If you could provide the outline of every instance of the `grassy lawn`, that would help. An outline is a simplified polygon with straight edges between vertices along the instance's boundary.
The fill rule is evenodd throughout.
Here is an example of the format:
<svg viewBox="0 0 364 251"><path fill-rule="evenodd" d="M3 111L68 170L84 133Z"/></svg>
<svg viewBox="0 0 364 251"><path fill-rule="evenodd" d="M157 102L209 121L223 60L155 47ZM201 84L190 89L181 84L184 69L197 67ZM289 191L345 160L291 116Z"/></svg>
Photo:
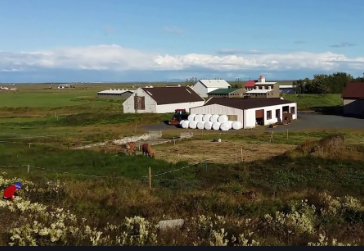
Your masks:
<svg viewBox="0 0 364 251"><path fill-rule="evenodd" d="M343 102L341 98L341 94L325 94L321 95L313 94L298 94L300 95L292 94L284 94L283 97L288 100L297 102L298 110L304 111L305 110L314 110L314 108L325 107L331 107L340 106L344 103Z"/></svg>
<svg viewBox="0 0 364 251"><path fill-rule="evenodd" d="M273 133L257 129L253 130L221 132L195 130L194 139L154 147L158 158L152 159L141 155L131 156L116 153L121 147L80 150L71 150L75 143L82 145L144 133L142 125L160 122L171 118L171 114L122 114L121 109L122 100L102 100L95 97L96 91L107 87L86 85L76 90L50 90L41 85L32 90L29 86L22 87L18 93L0 93L0 176L24 178L35 183L33 189L20 191L21 196L30 201L63 208L81 218L87 219L87 224L98 229L109 222L119 225L128 217L140 216L157 222L163 219L185 219L187 226L179 232L158 236L161 245L191 244L203 239L215 241L210 231L201 239L207 225L200 221L200 229L191 223L191 217L223 215L227 223L216 225L217 232L223 228L236 236L244 231L253 232L262 245L305 245L309 242L318 240L320 231L324 228L328 235L344 242L362 241L364 230L364 201L344 197L349 195L361 199L364 195L364 146L364 131L358 130L288 132L277 132ZM325 158L306 155L291 155L283 153L309 140L318 140L333 133L340 133L346 137L346 148L338 156ZM300 110L309 110L313 107L329 107L341 104L340 95L283 95L287 100L297 101ZM329 217L321 212L326 206L322 193L343 197L347 210ZM2 208L0 212L0 225L17 226L11 223L31 224L44 218L22 218ZM276 215L276 211L295 214L291 225L287 215L283 228L279 219L275 225L267 225L266 214ZM301 212L294 204L306 199L317 208L315 215L309 213L311 209ZM0 226L0 245L8 245L10 236ZM165 139L179 136L181 129L163 132ZM296 232L307 224L315 230L312 234ZM250 218L255 226L238 225L237 221ZM152 190L148 186L148 167L152 168ZM244 193L256 192L257 199L250 199ZM52 181L61 181L60 186L52 187ZM46 243L46 237L40 237L39 242ZM221 137L222 143L210 142ZM243 150L247 160L240 160ZM255 155L269 155L267 158L259 158ZM290 226L294 233L287 237ZM195 229L197 234L190 233L188 229ZM0 190L4 189L4 184L0 184ZM202 241L200 245L210 243ZM28 174L27 165L31 166ZM193 164L201 159L201 163ZM3 224L5 218L9 222ZM212 159L204 162L207 157Z"/></svg>
<svg viewBox="0 0 364 251"><path fill-rule="evenodd" d="M75 101L74 99L85 97L92 97L96 96L96 93L88 91L71 91L58 90L54 91L34 93L19 92L11 93L0 93L0 107L46 107L50 108L59 107L79 105L83 103L87 103L87 100L83 101L82 99Z"/></svg>

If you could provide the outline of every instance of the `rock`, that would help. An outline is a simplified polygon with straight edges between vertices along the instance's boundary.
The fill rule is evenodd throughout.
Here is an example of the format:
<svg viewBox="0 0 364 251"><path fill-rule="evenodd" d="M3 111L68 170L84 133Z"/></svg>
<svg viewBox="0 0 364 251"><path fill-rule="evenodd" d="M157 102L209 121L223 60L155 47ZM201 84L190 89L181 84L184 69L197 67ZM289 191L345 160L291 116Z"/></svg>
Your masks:
<svg viewBox="0 0 364 251"><path fill-rule="evenodd" d="M184 220L182 219L177 219L175 220L171 220L161 221L158 223L161 230L165 230L169 228L181 228L184 224Z"/></svg>
<svg viewBox="0 0 364 251"><path fill-rule="evenodd" d="M246 192L242 194L247 198L251 200L255 200L257 198L257 194L253 191L249 191L251 192Z"/></svg>

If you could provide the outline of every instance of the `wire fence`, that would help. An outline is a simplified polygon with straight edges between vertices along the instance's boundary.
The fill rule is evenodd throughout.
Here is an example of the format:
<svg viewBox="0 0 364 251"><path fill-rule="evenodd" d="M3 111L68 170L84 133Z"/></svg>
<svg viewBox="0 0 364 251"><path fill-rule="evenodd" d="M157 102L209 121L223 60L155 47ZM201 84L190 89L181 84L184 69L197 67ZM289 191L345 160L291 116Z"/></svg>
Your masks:
<svg viewBox="0 0 364 251"><path fill-rule="evenodd" d="M124 179L127 177L123 176L110 176L94 175L90 175L78 173L67 172L54 169L50 169L29 165L9 165L7 166L3 165L5 166L0 166L0 168L26 168L28 174L29 173L30 173L32 169L35 169L54 173L58 175L70 175L83 177L96 178L117 179ZM203 164L207 165L208 162L215 159L206 159L206 160L185 166L184 167L169 171L164 172L157 174L149 176L141 176L140 179L142 179L154 177L159 177L172 173L178 172L188 168L197 166L201 164Z"/></svg>

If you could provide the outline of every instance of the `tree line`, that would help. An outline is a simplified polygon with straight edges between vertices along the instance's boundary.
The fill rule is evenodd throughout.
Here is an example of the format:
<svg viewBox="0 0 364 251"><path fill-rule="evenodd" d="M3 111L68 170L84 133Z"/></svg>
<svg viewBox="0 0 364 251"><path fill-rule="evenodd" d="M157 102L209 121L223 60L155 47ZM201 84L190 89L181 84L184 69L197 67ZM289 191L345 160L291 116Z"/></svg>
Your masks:
<svg viewBox="0 0 364 251"><path fill-rule="evenodd" d="M348 82L364 82L364 75L361 77L355 78L351 75L344 72L337 72L332 74L326 75L328 74L316 74L313 79L306 78L304 79L293 81L293 86L297 94L337 94L342 93L345 87Z"/></svg>

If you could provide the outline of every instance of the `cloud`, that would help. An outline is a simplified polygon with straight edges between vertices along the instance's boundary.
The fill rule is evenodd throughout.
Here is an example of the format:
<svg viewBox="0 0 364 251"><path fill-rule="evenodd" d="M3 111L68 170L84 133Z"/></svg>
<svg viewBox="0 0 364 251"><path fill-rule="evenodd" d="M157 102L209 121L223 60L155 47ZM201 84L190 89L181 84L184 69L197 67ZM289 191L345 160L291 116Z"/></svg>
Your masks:
<svg viewBox="0 0 364 251"><path fill-rule="evenodd" d="M258 50L246 50L228 49L222 49L215 52L219 55L243 55L245 54L250 55L248 54L253 55L263 54L263 52Z"/></svg>
<svg viewBox="0 0 364 251"><path fill-rule="evenodd" d="M361 69L364 63L364 57L348 57L343 54L328 52L319 53L305 52L275 53L254 54L216 55L194 53L181 55L162 54L158 53L127 48L122 47L118 45L98 45L100 46L79 47L57 48L49 50L30 52L0 52L0 69L5 69L15 71L25 71L41 69L53 69L87 70L120 72L135 71L200 71L207 70L227 72L230 71L282 71L305 70L325 71L342 70L352 70Z"/></svg>
<svg viewBox="0 0 364 251"><path fill-rule="evenodd" d="M164 31L168 33L175 34L183 34L185 31L183 29L176 27L164 27Z"/></svg>
<svg viewBox="0 0 364 251"><path fill-rule="evenodd" d="M334 48L338 48L351 47L355 46L355 44L347 42L340 42L342 43L330 45L330 47Z"/></svg>
<svg viewBox="0 0 364 251"><path fill-rule="evenodd" d="M294 41L294 44L304 44L307 42L300 40L296 40L298 41Z"/></svg>

